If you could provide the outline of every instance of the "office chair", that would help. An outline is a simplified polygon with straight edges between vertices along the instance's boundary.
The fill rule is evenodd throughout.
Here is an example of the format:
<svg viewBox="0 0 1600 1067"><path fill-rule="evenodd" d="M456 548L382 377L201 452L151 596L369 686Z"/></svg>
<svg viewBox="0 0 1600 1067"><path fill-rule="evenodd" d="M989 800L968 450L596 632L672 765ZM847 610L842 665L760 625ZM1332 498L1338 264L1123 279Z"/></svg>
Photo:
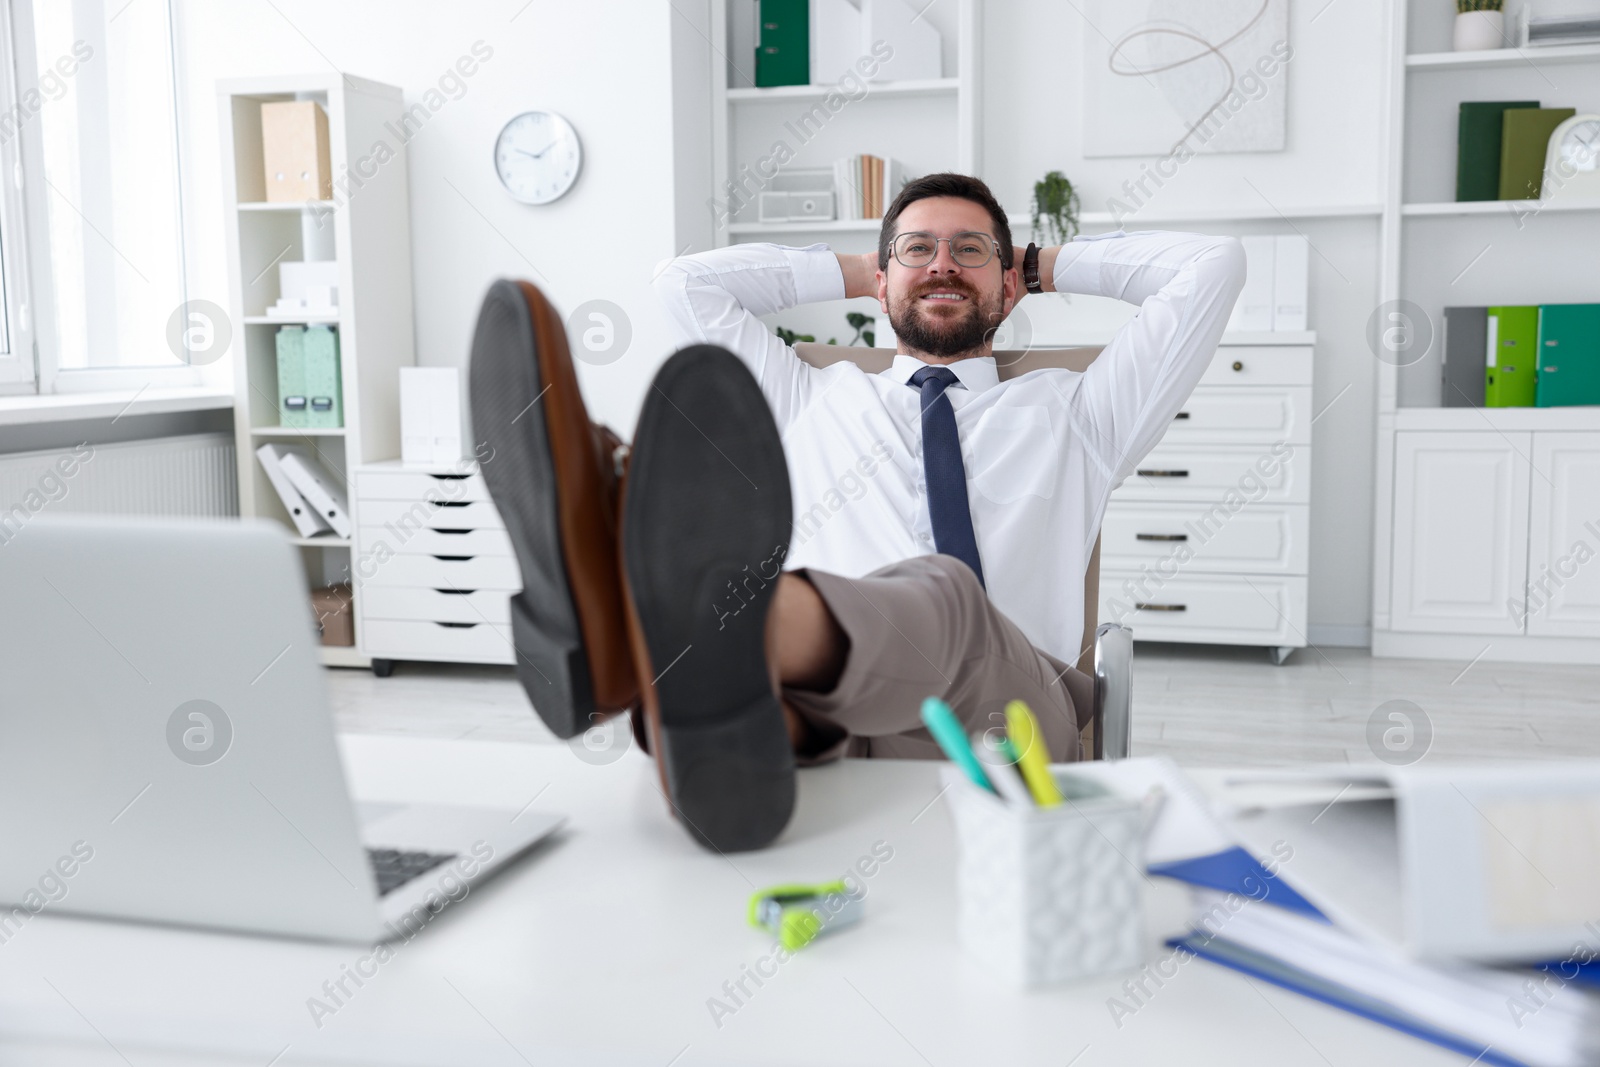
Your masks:
<svg viewBox="0 0 1600 1067"><path fill-rule="evenodd" d="M1098 624L1100 539L1098 535L1085 574L1083 644L1076 666L1092 677L1094 684L1093 717L1079 739L1084 758L1115 759L1128 757L1131 738L1131 683L1132 629L1119 623ZM1099 353L1100 347L1060 349L998 350L994 351L1001 381L1041 368L1064 368L1082 372ZM852 361L868 373L878 373L891 366L895 350L800 342L794 346L802 361L819 368L845 360Z"/></svg>

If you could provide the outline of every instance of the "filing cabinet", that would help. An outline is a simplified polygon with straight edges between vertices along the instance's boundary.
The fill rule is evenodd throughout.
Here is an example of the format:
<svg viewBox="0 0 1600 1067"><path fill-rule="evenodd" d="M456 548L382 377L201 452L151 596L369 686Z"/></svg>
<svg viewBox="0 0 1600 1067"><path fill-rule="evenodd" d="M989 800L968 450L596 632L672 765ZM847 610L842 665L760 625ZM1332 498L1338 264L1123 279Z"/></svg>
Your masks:
<svg viewBox="0 0 1600 1067"><path fill-rule="evenodd" d="M1295 334L1296 344L1222 344L1201 381L1160 442L1113 493L1101 526L1100 621L1122 621L1133 628L1135 639L1267 646L1280 664L1293 648L1306 646L1308 552L1310 504L1313 338Z"/></svg>
<svg viewBox="0 0 1600 1067"><path fill-rule="evenodd" d="M475 464L465 461L454 464L422 467L392 462L364 465L355 472L358 525L356 535L356 581L360 582L361 651L373 659L375 673L386 675L395 659L502 664L514 663L509 600L523 585L507 532Z"/></svg>

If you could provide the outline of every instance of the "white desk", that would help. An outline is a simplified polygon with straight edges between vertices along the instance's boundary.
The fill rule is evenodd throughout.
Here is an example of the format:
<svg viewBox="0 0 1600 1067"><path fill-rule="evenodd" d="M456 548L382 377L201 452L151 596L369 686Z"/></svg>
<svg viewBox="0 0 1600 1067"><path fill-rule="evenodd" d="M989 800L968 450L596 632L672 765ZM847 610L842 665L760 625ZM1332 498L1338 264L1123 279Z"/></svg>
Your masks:
<svg viewBox="0 0 1600 1067"><path fill-rule="evenodd" d="M779 845L726 859L700 850L668 819L650 761L633 751L609 766L589 766L563 746L428 741L365 736L342 740L354 789L362 798L489 804L519 809L529 802L570 815L568 828L405 944L318 1029L306 1002L370 949L40 916L0 947L0 1064L137 1065L461 1064L483 1067L580 1063L685 1067L702 1064L1215 1064L1459 1064L1462 1058L1198 960L1185 963L1136 1014L1114 1024L1107 998L1121 994L1121 976L1021 996L999 985L953 941L953 835L931 762L851 761L802 773L799 812ZM864 924L818 942L781 965L719 1029L706 1002L772 950L771 939L744 925L745 900L757 886L837 876L882 840L894 854L869 880ZM1182 927L1182 892L1159 880L1150 895L1152 957L1166 952L1157 939Z"/></svg>

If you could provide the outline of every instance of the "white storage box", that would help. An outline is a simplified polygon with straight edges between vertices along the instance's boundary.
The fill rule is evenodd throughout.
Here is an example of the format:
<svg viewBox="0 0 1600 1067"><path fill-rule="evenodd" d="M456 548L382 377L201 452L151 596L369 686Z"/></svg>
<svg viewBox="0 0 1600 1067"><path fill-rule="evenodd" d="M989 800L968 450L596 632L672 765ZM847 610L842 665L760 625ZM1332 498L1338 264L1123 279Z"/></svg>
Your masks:
<svg viewBox="0 0 1600 1067"><path fill-rule="evenodd" d="M1057 767L1051 770L1067 802L1052 808L1021 808L979 787L952 765L943 770L957 838L958 937L964 948L1017 985L1034 986L1133 970L1143 962L1142 882L1145 811L1138 800L1118 797L1102 786Z"/></svg>

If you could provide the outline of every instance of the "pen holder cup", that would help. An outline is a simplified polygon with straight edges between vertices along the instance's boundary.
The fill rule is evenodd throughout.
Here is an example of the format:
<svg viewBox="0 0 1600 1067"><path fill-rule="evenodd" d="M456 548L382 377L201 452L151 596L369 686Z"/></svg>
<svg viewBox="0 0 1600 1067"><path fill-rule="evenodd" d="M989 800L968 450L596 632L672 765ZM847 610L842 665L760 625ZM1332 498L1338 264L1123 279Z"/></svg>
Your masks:
<svg viewBox="0 0 1600 1067"><path fill-rule="evenodd" d="M1052 773L1066 800L1052 808L1026 808L1011 804L973 783L955 766L943 769L957 837L958 937L963 947L1019 986L1037 986L1136 969L1142 961L1144 939L1141 888L1146 814L1139 801L1116 796L1103 786L1052 767Z"/></svg>

